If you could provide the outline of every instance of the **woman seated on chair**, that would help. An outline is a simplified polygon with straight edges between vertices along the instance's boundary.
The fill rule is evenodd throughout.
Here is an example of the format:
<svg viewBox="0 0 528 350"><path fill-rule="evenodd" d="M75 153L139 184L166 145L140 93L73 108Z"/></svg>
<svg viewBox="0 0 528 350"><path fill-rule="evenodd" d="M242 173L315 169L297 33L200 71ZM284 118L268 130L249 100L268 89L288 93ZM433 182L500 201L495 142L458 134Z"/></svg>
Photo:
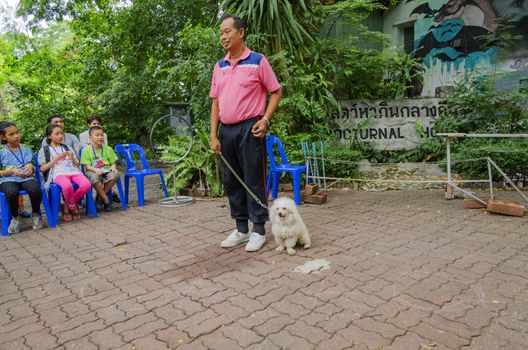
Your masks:
<svg viewBox="0 0 528 350"><path fill-rule="evenodd" d="M83 174L79 167L79 163L75 155L74 151L69 149L64 143L64 133L62 127L57 124L52 124L47 126L46 131L46 145L41 148L38 155L38 159L41 170L46 180L45 187L48 188L50 183L53 182L61 187L65 204L62 211L63 219L67 222L80 219L80 213L78 207L78 203L91 188L91 183ZM78 189L74 192L73 183L77 184Z"/></svg>
<svg viewBox="0 0 528 350"><path fill-rule="evenodd" d="M36 230L43 227L42 221L39 215L39 210L42 200L42 194L41 189L35 177L35 168L33 164L33 154L30 148L20 143L21 139L21 135L15 124L10 122L5 122L0 125L0 135L2 146L0 150L0 191L4 193L10 211L13 217L8 228L8 233L11 234L20 232L19 198L19 193L22 189L29 194L32 210L32 228ZM8 208L0 208L4 211Z"/></svg>

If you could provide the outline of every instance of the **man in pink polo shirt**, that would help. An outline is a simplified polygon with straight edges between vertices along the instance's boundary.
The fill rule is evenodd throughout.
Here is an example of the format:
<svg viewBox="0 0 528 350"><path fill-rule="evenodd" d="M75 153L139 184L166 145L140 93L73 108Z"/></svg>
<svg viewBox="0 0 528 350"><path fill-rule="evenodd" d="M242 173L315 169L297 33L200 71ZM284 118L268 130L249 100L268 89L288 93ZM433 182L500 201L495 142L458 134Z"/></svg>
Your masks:
<svg viewBox="0 0 528 350"><path fill-rule="evenodd" d="M244 22L236 15L225 15L221 24L220 42L227 52L226 56L215 65L211 86L210 96L213 100L211 111L211 147L215 153L221 153L253 192L263 203L267 202L265 197L266 173L266 154L265 135L282 95L281 88L266 57L247 48L244 43L245 29ZM232 219L236 219L236 228L220 245L225 248L231 247L247 242L245 251L258 251L266 241L264 225L269 218L267 209L260 206L249 194L224 164L223 168L223 181L229 200ZM248 220L253 223L253 231L249 232ZM270 98L266 107L266 96L270 91ZM217 135L220 125L220 137Z"/></svg>

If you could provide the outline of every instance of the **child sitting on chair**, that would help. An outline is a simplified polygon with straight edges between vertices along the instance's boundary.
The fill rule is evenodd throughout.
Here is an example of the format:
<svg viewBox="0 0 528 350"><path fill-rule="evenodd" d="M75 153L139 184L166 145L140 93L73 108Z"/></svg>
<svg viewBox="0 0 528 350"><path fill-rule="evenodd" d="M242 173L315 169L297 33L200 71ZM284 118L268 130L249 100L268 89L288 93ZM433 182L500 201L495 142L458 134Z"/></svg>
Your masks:
<svg viewBox="0 0 528 350"><path fill-rule="evenodd" d="M85 165L86 175L92 184L97 193L98 203L103 203L105 211L109 212L112 211L112 201L108 198L107 193L111 190L119 176L116 165L118 158L113 149L104 143L104 131L100 126L90 128L89 133L91 144L83 148L81 156L81 164Z"/></svg>
<svg viewBox="0 0 528 350"><path fill-rule="evenodd" d="M88 130L85 131L80 134L79 135L79 139L82 146L83 148L91 143L89 135L89 129L93 127L97 126L101 126L102 122L101 118L99 116L95 115L89 115L86 119L87 124L88 126ZM112 195L112 201L116 203L121 203L120 199L117 193L113 192ZM107 135L108 134L104 133L104 144L108 145L108 140Z"/></svg>
<svg viewBox="0 0 528 350"><path fill-rule="evenodd" d="M40 169L45 176L46 180L45 187L48 188L50 183L53 182L61 187L65 204L62 212L64 221L68 222L80 219L80 215L77 203L87 192L91 190L91 183L83 174L79 167L79 163L75 155L74 151L69 149L64 143L65 137L62 127L57 124L51 124L46 127L47 144L40 149L38 156L38 160L40 165ZM78 189L74 192L73 182L78 185Z"/></svg>
<svg viewBox="0 0 528 350"><path fill-rule="evenodd" d="M21 137L20 133L15 124L9 122L5 122L0 125L0 135L2 146L0 150L0 189L4 194L11 213L13 217L8 228L8 233L11 234L20 232L19 200L19 191L24 190L29 194L32 210L32 228L36 230L44 227L38 213L42 200L42 194L41 189L35 178L35 168L33 164L33 154L30 148L20 143Z"/></svg>

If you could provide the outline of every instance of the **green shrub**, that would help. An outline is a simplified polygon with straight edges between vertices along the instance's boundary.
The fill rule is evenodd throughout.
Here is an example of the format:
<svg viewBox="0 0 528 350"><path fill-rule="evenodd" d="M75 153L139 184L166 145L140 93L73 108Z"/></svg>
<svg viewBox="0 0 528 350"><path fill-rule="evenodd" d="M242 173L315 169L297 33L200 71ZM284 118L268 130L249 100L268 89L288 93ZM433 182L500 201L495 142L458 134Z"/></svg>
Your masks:
<svg viewBox="0 0 528 350"><path fill-rule="evenodd" d="M454 95L446 100L450 113L439 117L436 123L437 130L441 132L480 133L519 133L528 130L528 122L527 93L517 93L497 90L495 82L500 75L488 77L484 77L477 75L468 75L456 83Z"/></svg>
<svg viewBox="0 0 528 350"><path fill-rule="evenodd" d="M486 160L468 161L468 160L485 157L489 157L507 174L512 178L517 177L516 174L524 174L528 173L528 139L463 139L455 143L453 147L452 157L453 165L452 169L472 179L483 179L488 178L488 169ZM501 175L493 167L493 177L496 181Z"/></svg>
<svg viewBox="0 0 528 350"><path fill-rule="evenodd" d="M214 153L211 151L209 143L208 132L203 129L197 129L196 134L195 141L189 155L176 165L174 173L172 170L167 178L167 184L170 191L173 195L173 182L176 174L177 181L176 184L177 192L185 187L197 185L199 189L204 189L202 194L214 197L223 195L223 191L218 170L218 164ZM171 136L167 145L162 146L162 154L161 159L166 162L173 162L182 157L189 147L189 136Z"/></svg>
<svg viewBox="0 0 528 350"><path fill-rule="evenodd" d="M330 177L353 178L361 177L359 170L359 166L358 162L363 159L363 155L360 151L356 149L350 144L343 144L336 142L328 141L330 142L325 142L325 168L326 176Z"/></svg>
<svg viewBox="0 0 528 350"><path fill-rule="evenodd" d="M447 99L448 109L451 113L440 116L435 125L436 132L495 134L526 133L528 129L528 109L526 108L527 94L502 91L497 90L495 82L500 75L487 77L475 75L470 75L461 79L455 87L455 95ZM451 144L452 158L455 162L453 170L473 179L482 179L488 177L487 161L483 160L467 162L467 160L476 158L489 157L511 177L528 172L528 139L477 139L469 138L467 139L455 139ZM499 176L498 172L493 170L494 179Z"/></svg>

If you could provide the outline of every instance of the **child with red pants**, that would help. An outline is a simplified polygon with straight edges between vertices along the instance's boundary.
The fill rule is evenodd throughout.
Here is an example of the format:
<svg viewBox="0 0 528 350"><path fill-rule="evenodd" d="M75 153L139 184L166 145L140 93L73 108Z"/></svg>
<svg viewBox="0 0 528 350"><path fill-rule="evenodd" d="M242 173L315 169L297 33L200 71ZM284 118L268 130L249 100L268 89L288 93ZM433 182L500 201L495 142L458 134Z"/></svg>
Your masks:
<svg viewBox="0 0 528 350"><path fill-rule="evenodd" d="M45 187L49 187L49 183L53 182L62 188L62 192L65 204L63 211L63 217L65 221L77 220L81 218L77 204L82 197L91 189L91 183L83 174L79 168L79 163L75 155L73 150L69 150L67 146L63 144L64 140L64 132L60 125L56 124L51 124L46 129L46 133L47 137L46 141L48 145L42 147L39 152L38 158L40 166L40 170L44 173L48 172ZM73 183L78 184L78 189L74 192Z"/></svg>

